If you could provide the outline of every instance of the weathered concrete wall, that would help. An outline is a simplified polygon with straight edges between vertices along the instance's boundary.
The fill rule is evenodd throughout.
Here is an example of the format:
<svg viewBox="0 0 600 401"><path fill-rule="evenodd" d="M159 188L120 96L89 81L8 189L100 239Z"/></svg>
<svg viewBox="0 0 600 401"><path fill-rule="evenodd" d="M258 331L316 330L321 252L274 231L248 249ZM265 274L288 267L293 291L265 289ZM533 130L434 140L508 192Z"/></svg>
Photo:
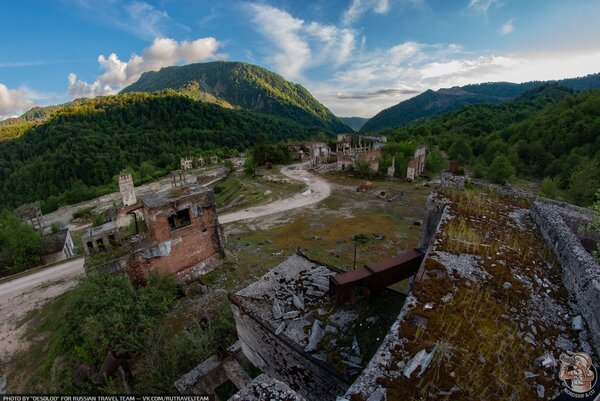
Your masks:
<svg viewBox="0 0 600 401"><path fill-rule="evenodd" d="M598 355L600 351L600 266L583 247L581 243L562 218L556 206L545 204L541 202L534 202L531 211L533 219L539 226L545 239L554 252L562 267L564 284L573 299L577 304L579 311L588 324L590 339Z"/></svg>
<svg viewBox="0 0 600 401"><path fill-rule="evenodd" d="M136 204L137 200L135 192L133 180L131 174L127 173L119 176L118 181L119 189L121 194L123 206L127 207Z"/></svg>
<svg viewBox="0 0 600 401"><path fill-rule="evenodd" d="M247 362L247 360L241 349L241 343L238 341L226 349L229 356L222 360L216 355L210 357L189 372L181 376L174 384L175 388L182 394L214 394L215 389L230 379L238 389L244 388L251 379L242 369L240 364ZM233 365L233 371L229 368Z"/></svg>
<svg viewBox="0 0 600 401"><path fill-rule="evenodd" d="M232 310L235 318L237 331L244 353L252 363L264 372L286 383L308 400L318 401L335 400L338 395L344 394L350 383L336 373L324 363L312 357L297 345L283 335L276 335L267 328L260 320L243 310L243 306L232 303Z"/></svg>
<svg viewBox="0 0 600 401"><path fill-rule="evenodd" d="M428 248L438 229L438 227L444 211L449 202L446 200L442 200L438 198L432 193L427 199L426 208L426 214L422 226L422 231L418 248L423 249Z"/></svg>

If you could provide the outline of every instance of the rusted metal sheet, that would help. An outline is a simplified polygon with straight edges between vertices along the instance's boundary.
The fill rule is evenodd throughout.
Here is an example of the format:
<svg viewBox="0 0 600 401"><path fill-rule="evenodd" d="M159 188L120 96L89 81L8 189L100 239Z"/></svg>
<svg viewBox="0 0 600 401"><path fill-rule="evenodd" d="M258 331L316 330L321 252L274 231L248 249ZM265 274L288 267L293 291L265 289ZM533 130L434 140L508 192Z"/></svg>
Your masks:
<svg viewBox="0 0 600 401"><path fill-rule="evenodd" d="M393 284L411 277L417 272L424 256L421 252L414 250L410 250L398 256L379 262L368 267L373 274L369 279L367 283L368 288L373 292L378 292Z"/></svg>
<svg viewBox="0 0 600 401"><path fill-rule="evenodd" d="M424 253L418 250L412 250L395 257L382 261L367 267L350 271L330 277L330 294L336 296L337 301L341 303L352 300L357 289L367 294L380 292L389 286L412 276L418 271L424 256Z"/></svg>

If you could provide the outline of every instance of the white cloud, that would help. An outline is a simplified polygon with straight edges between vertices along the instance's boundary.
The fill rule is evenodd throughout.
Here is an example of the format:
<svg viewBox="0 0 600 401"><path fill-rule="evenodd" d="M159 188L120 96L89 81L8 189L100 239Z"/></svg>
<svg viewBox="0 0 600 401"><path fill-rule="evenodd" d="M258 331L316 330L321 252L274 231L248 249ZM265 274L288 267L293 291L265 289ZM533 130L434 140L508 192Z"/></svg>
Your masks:
<svg viewBox="0 0 600 401"><path fill-rule="evenodd" d="M370 117L383 109L396 104L428 89L434 90L476 83L505 81L518 83L536 80L554 80L596 73L600 64L600 50L579 49L557 49L553 52L525 53L484 53L476 54L466 51L459 45L428 44L415 42L404 42L386 49L380 49L364 54L345 68L337 71L329 82L307 84L310 91L337 115Z"/></svg>
<svg viewBox="0 0 600 401"><path fill-rule="evenodd" d="M503 35L507 35L513 32L514 30L514 19L510 19L502 25L500 29L500 33Z"/></svg>
<svg viewBox="0 0 600 401"><path fill-rule="evenodd" d="M0 120L7 118L16 116L21 114L29 108L33 107L34 103L29 97L30 92L27 88L10 89L4 84L0 83Z"/></svg>
<svg viewBox="0 0 600 401"><path fill-rule="evenodd" d="M73 97L92 97L103 95L114 94L124 87L136 81L143 72L157 70L163 67L174 65L180 62L189 63L221 58L225 56L217 53L221 43L211 37L179 42L168 38L159 38L154 40L151 46L145 49L141 55L133 54L128 61L123 61L114 53L110 54L107 59L103 54L98 57L98 61L105 72L90 83L77 79L76 73L71 73L68 78L69 82L68 94Z"/></svg>
<svg viewBox="0 0 600 401"><path fill-rule="evenodd" d="M10 89L4 84L0 83L0 120L18 116L33 107L51 104L57 104L64 103L66 99L63 94L51 92L42 92L34 90L26 86L21 86L15 89Z"/></svg>
<svg viewBox="0 0 600 401"><path fill-rule="evenodd" d="M283 10L263 4L249 4L248 7L252 14L252 20L257 30L274 46L263 49L268 63L273 65L276 70L288 79L301 79L305 69L329 63L336 67L346 63L355 47L355 33L349 29L313 22L308 22L295 17Z"/></svg>
<svg viewBox="0 0 600 401"><path fill-rule="evenodd" d="M72 7L71 10L85 19L97 24L103 25L107 25L132 34L143 39L152 39L158 37L164 37L169 29L171 29L175 26L189 30L187 27L174 23L168 13L157 9L152 5L142 1L137 1L107 0L103 1L91 0L75 0L69 3Z"/></svg>
<svg viewBox="0 0 600 401"><path fill-rule="evenodd" d="M467 7L467 10L475 13L483 15L487 17L489 11L492 6L501 7L503 3L499 0L469 0L469 3Z"/></svg>
<svg viewBox="0 0 600 401"><path fill-rule="evenodd" d="M267 61L275 65L276 69L285 76L291 78L299 77L310 61L311 54L311 50L307 42L302 38L303 20L295 18L286 12L266 5L258 4L251 4L250 7L253 13L253 21L258 31L262 34L275 46L276 52L266 52L270 54Z"/></svg>
<svg viewBox="0 0 600 401"><path fill-rule="evenodd" d="M390 7L388 0L352 0L352 1L349 7L344 13L342 17L342 21L344 25L350 25L354 23L367 11L372 10L376 13L380 14L384 14L388 12Z"/></svg>

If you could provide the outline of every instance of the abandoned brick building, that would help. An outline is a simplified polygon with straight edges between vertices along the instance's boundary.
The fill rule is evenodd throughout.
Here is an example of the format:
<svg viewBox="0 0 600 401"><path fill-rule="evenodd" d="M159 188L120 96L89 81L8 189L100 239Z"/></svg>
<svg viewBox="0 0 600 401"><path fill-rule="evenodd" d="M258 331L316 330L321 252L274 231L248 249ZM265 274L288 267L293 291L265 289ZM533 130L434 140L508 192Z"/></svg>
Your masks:
<svg viewBox="0 0 600 401"><path fill-rule="evenodd" d="M145 275L152 271L177 274L201 268L204 262L211 257L223 252L222 243L223 236L216 212L214 201L214 194L212 190L201 186L191 186L173 189L143 199L143 213L148 229L147 247L142 251L136 253L136 260L130 268L140 271Z"/></svg>
<svg viewBox="0 0 600 401"><path fill-rule="evenodd" d="M107 271L126 271L133 280L142 280L152 272L176 275L183 280L200 275L212 268L217 262L218 256L224 254L224 234L219 223L214 201L214 194L212 190L199 185L191 185L177 187L142 198L141 204L127 209L137 221L140 210L148 231L132 238L136 240L120 246L119 230L115 222L110 222L102 226L88 230L83 238L86 252L98 248L102 250L108 249L108 243L119 248L118 257L97 267Z"/></svg>

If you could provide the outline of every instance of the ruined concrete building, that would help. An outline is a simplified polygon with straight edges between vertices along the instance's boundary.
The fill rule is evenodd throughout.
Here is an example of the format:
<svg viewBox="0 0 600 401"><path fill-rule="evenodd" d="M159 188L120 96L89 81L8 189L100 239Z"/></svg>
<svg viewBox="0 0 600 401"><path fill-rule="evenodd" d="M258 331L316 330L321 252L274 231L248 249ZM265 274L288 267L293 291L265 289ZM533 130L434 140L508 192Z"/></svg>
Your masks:
<svg viewBox="0 0 600 401"><path fill-rule="evenodd" d="M192 158L181 158L180 163L180 169L183 170L187 170L192 169L193 165L192 162Z"/></svg>
<svg viewBox="0 0 600 401"><path fill-rule="evenodd" d="M75 254L75 248L69 228L64 228L53 233L49 233L43 236L42 241L42 264L45 265L62 261L72 258Z"/></svg>
<svg viewBox="0 0 600 401"><path fill-rule="evenodd" d="M282 382L306 400L335 400L336 396L344 393L358 375L371 356L366 349L375 349L380 339L368 335L369 326L376 323L385 324L381 309L376 309L363 298L355 304L340 304L330 293L332 278L342 274L341 270L314 261L299 253L292 256L247 287L230 296L236 327L242 350L248 359L266 375L269 385L273 384L273 380ZM386 302L385 308L393 319L405 299L403 295L383 288L378 288L380 306Z"/></svg>
<svg viewBox="0 0 600 401"><path fill-rule="evenodd" d="M43 215L39 204L35 203L29 203L22 205L15 210L15 213L34 229L43 232L45 228L45 223L43 219Z"/></svg>
<svg viewBox="0 0 600 401"><path fill-rule="evenodd" d="M408 180L413 180L421 175L425 168L425 161L427 146L423 145L417 148L412 158L408 162L407 171L406 175Z"/></svg>
<svg viewBox="0 0 600 401"><path fill-rule="evenodd" d="M339 134L337 138L336 151L338 171L343 171L356 167L358 162L367 162L372 171L377 171L379 167L379 160L382 155L382 150L387 141L387 137L383 136L368 136L349 134Z"/></svg>
<svg viewBox="0 0 600 401"><path fill-rule="evenodd" d="M115 221L110 221L97 227L91 227L85 230L81 238L84 245L84 251L86 256L95 251L104 251L110 248L116 247L121 244L118 227Z"/></svg>
<svg viewBox="0 0 600 401"><path fill-rule="evenodd" d="M328 144L324 142L313 142L308 144L310 148L310 154L311 166L314 167L324 164L330 163L331 154L330 149Z"/></svg>
<svg viewBox="0 0 600 401"><path fill-rule="evenodd" d="M395 176L395 155L392 159L392 165L387 168L387 177L392 178Z"/></svg>
<svg viewBox="0 0 600 401"><path fill-rule="evenodd" d="M414 279L406 304L372 360L340 400L365 400L374 397L379 400L499 399L544 400L556 399L564 388L559 377L561 366L560 355L572 352L585 352L595 361L600 347L600 267L585 251L565 222L575 209L513 196L502 188L461 193L456 179L451 182L453 190L434 193L428 202L429 213L423 231L433 234L424 259ZM512 378L502 385L485 386L505 376Z"/></svg>
<svg viewBox="0 0 600 401"><path fill-rule="evenodd" d="M182 170L178 170L174 171L171 171L170 175L171 177L171 187L174 188L179 187L183 187L187 185L187 179L184 171Z"/></svg>
<svg viewBox="0 0 600 401"><path fill-rule="evenodd" d="M136 204L137 200L135 191L134 186L133 179L130 173L126 173L128 174L123 174L119 176L118 181L119 190L121 195L123 206L128 207Z"/></svg>
<svg viewBox="0 0 600 401"><path fill-rule="evenodd" d="M115 250L116 258L108 262L102 262L98 265L91 263L88 267L101 269L109 272L126 271L133 280L142 281L152 272L177 275L183 281L194 278L210 270L218 264L219 256L225 253L224 245L225 239L216 211L213 190L195 184L187 186L179 186L142 198L141 204L126 209L127 213L133 215L137 224L138 214L143 217L147 231L134 236L129 243L122 245L116 221L111 221L101 226L88 229L82 237L87 255L93 250L102 251Z"/></svg>

